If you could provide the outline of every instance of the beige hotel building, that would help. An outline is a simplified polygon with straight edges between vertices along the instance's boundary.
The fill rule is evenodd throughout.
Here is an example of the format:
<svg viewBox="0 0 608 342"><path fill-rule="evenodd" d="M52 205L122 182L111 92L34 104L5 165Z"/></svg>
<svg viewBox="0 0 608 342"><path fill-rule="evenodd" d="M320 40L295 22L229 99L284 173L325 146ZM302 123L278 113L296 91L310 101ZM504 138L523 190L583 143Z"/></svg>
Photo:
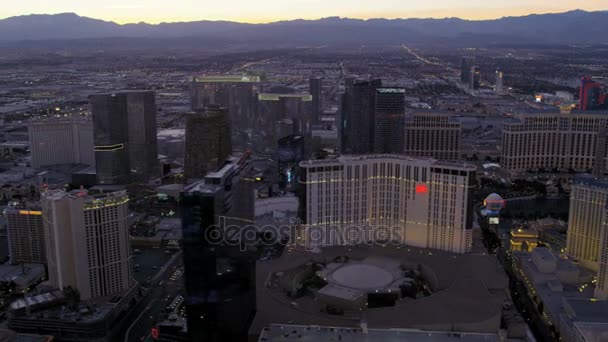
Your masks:
<svg viewBox="0 0 608 342"><path fill-rule="evenodd" d="M562 110L562 111L547 111L515 114L513 121L505 124L503 128L501 167L513 172L541 169L573 169L579 172L585 172L591 170L599 174L605 172L607 159L606 154L606 133L608 122L608 112L597 111L586 112Z"/></svg>
<svg viewBox="0 0 608 342"><path fill-rule="evenodd" d="M301 236L309 246L324 246L358 244L387 239L399 243L416 247L437 249L458 253L471 251L473 217L472 194L475 184L476 167L467 164L442 162L431 159L415 158L398 155L367 155L363 156L345 156L327 160L305 161L299 164L302 170L300 180L303 186L300 203L301 207L301 217L304 222L304 232Z"/></svg>

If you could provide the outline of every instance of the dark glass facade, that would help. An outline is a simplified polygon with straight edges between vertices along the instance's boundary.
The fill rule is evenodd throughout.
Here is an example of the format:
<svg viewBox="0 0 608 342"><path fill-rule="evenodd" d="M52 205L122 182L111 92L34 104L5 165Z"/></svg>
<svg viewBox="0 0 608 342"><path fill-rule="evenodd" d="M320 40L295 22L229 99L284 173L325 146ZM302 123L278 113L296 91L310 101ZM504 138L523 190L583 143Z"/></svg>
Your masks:
<svg viewBox="0 0 608 342"><path fill-rule="evenodd" d="M481 77L480 68L477 66L472 66L470 72L470 89L472 90L476 90L480 88Z"/></svg>
<svg viewBox="0 0 608 342"><path fill-rule="evenodd" d="M157 145L156 110L154 91L127 91L116 93L91 95L90 99L93 115L95 154L96 162L97 180L99 184L126 184L134 181L145 182L152 177L159 176L159 169Z"/></svg>
<svg viewBox="0 0 608 342"><path fill-rule="evenodd" d="M402 88L377 88L375 96L375 110L374 153L391 153L400 154L404 152L405 136L405 90Z"/></svg>
<svg viewBox="0 0 608 342"><path fill-rule="evenodd" d="M258 99L258 119L256 125L263 130L267 130L269 139L266 142L269 147L274 148L278 139L294 134L301 134L306 136L310 136L313 114L314 97L308 94L282 93L261 93Z"/></svg>
<svg viewBox="0 0 608 342"><path fill-rule="evenodd" d="M229 118L236 130L248 128L247 123L254 119L255 111L255 102L258 89L258 79L255 77L239 77L229 76L224 79L206 78L195 78L192 83L191 97L192 111L200 111L211 105L215 105L227 108L229 114Z"/></svg>
<svg viewBox="0 0 608 342"><path fill-rule="evenodd" d="M130 171L128 141L128 113L127 98L126 94L99 94L90 96L90 101L92 108L94 131L94 138L97 180L98 184L127 184L130 180Z"/></svg>
<svg viewBox="0 0 608 342"><path fill-rule="evenodd" d="M158 160L157 140L156 111L155 94L151 91L134 91L126 93L127 97L128 115L128 134L129 158L132 180L135 181L145 182L151 178L160 176L160 166Z"/></svg>
<svg viewBox="0 0 608 342"><path fill-rule="evenodd" d="M203 179L207 173L220 165L232 153L231 132L227 109L222 107L214 106L209 106L203 111L186 114L185 161L184 172L186 179Z"/></svg>
<svg viewBox="0 0 608 342"><path fill-rule="evenodd" d="M461 59L461 64L460 68L461 70L460 79L462 83L466 84L470 84L470 75L471 67L474 66L475 62L475 58L470 56L463 56Z"/></svg>
<svg viewBox="0 0 608 342"><path fill-rule="evenodd" d="M185 273L186 307L188 336L190 341L247 341L249 326L255 315L255 270L256 256L250 240L245 242L243 231L252 222L254 214L254 195L251 177L252 167L247 153L237 162L229 163L212 175L205 178L204 184L190 186L182 193L181 206L183 237L183 253ZM241 234L230 234L231 239L225 234L227 227L237 227Z"/></svg>
<svg viewBox="0 0 608 342"><path fill-rule="evenodd" d="M316 124L321 122L322 110L322 83L323 79L318 77L314 78L310 78L309 91L312 96L312 113L313 118L312 121Z"/></svg>
<svg viewBox="0 0 608 342"><path fill-rule="evenodd" d="M365 154L373 152L374 140L375 120L374 116L375 106L375 99L376 89L383 85L380 79L367 81L353 81L351 86L350 80L345 85L345 93L342 99L342 103L340 133L341 144L340 149L343 154Z"/></svg>

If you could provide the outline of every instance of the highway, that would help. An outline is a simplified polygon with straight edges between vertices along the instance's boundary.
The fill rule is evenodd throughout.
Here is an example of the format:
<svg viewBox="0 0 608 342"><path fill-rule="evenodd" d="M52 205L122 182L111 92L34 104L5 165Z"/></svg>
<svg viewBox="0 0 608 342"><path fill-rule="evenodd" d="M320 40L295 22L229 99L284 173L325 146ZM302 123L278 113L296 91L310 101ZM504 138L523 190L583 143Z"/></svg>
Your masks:
<svg viewBox="0 0 608 342"><path fill-rule="evenodd" d="M451 68L446 64L444 64L440 62L435 62L424 57L417 53L409 47L403 44L400 46L404 49L410 54L420 61L428 65L438 66L446 69L446 71L458 74L461 71L456 69Z"/></svg>

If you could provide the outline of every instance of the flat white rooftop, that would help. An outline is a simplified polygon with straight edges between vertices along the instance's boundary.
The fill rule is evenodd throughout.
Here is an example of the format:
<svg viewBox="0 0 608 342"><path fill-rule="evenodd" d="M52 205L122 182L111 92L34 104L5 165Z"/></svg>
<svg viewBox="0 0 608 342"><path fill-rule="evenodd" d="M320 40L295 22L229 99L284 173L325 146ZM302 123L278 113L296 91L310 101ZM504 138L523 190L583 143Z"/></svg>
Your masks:
<svg viewBox="0 0 608 342"><path fill-rule="evenodd" d="M364 264L348 264L336 270L332 275L335 282L340 285L358 289L382 288L392 283L394 279L391 273L377 266Z"/></svg>

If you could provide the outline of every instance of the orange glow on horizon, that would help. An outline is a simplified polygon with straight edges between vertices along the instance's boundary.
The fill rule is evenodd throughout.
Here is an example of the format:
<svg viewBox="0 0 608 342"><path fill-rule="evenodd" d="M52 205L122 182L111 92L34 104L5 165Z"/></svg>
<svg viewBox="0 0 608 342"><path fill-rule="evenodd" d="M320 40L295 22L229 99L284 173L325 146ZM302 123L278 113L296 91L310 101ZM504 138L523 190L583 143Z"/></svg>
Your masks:
<svg viewBox="0 0 608 342"><path fill-rule="evenodd" d="M303 20L317 20L329 17L337 17L366 20L379 18L388 19L433 19L456 18L475 21L490 20L499 19L504 17L521 16L536 14L561 13L571 10L566 8L549 8L542 10L535 8L494 8L490 9L476 8L460 8L456 9L442 9L422 11L366 11L338 14L329 14L321 16L308 16L304 15L294 16L225 16L196 17L170 16L141 18L127 17L103 18L103 20L113 21L121 25L144 22L150 24L202 21L228 21L251 24L266 24L280 21ZM603 10L600 8L586 9L590 11L597 10Z"/></svg>
<svg viewBox="0 0 608 342"><path fill-rule="evenodd" d="M391 19L406 18L460 18L470 20L485 20L511 16L520 16L532 14L558 13L579 9L587 11L608 10L607 0L588 0L582 3L574 3L570 0L537 0L533 7L528 0L512 0L508 2L493 0L439 0L428 3L413 2L398 0L377 0L373 2L366 0L334 0L330 2L320 2L316 0L296 0L289 2L278 0L260 0L256 2L237 0L230 2L219 2L208 0L180 0L179 4L169 5L163 0L107 0L103 2L94 2L71 0L57 0L42 3L36 0L20 0L16 2L8 2L0 8L0 19L9 17L34 13L43 13L52 14L72 12L82 16L115 22L121 24L146 22L150 24L199 21L230 21L256 24L299 19L312 20L335 16L358 19L383 18Z"/></svg>

